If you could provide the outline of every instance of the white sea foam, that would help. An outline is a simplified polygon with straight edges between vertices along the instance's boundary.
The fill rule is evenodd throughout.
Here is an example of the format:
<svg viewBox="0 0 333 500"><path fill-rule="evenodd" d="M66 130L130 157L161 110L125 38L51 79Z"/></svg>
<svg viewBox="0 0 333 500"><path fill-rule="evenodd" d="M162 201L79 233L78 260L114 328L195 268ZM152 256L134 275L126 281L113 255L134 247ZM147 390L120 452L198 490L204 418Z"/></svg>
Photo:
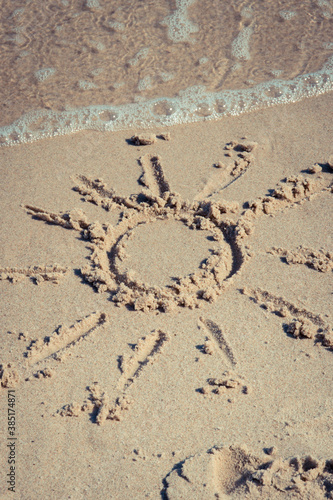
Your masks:
<svg viewBox="0 0 333 500"><path fill-rule="evenodd" d="M251 19L253 16L253 11L252 7L246 6L241 10L241 16L244 18Z"/></svg>
<svg viewBox="0 0 333 500"><path fill-rule="evenodd" d="M101 8L100 4L98 0L86 0L85 5L86 3L86 7L93 10L94 9L99 9Z"/></svg>
<svg viewBox="0 0 333 500"><path fill-rule="evenodd" d="M79 88L83 90L88 90L95 89L97 88L96 84L90 81L82 80L81 79L78 83Z"/></svg>
<svg viewBox="0 0 333 500"><path fill-rule="evenodd" d="M150 49L146 47L141 49L137 52L137 53L133 58L129 60L129 64L132 66L136 66L139 62L140 60L144 59L148 56L149 50Z"/></svg>
<svg viewBox="0 0 333 500"><path fill-rule="evenodd" d="M283 10L279 12L280 15L283 19L288 20L292 19L296 14L295 12L287 10Z"/></svg>
<svg viewBox="0 0 333 500"><path fill-rule="evenodd" d="M239 33L232 43L231 50L233 56L238 59L249 60L251 59L249 44L250 44L250 39L253 32L253 24L251 24L243 28Z"/></svg>
<svg viewBox="0 0 333 500"><path fill-rule="evenodd" d="M42 68L34 73L35 78L40 82L42 82L44 81L54 74L57 71L53 68Z"/></svg>
<svg viewBox="0 0 333 500"><path fill-rule="evenodd" d="M295 102L305 97L318 95L333 90L333 57L317 72L298 76L288 82L281 77L303 71L307 67L316 67L316 55L332 54L327 17L333 13L333 0L308 0L307 12L321 23L323 29L314 36L303 37L302 46L294 35L301 20L297 2L289 2L285 10L271 0L267 4L267 12L262 13L255 2L232 0L228 8L202 18L208 20L208 24L197 20L202 9L206 9L208 4L194 0L175 0L171 3L173 8L166 17L151 17L145 9L138 14L137 24L133 24L128 9L122 6L113 11L106 10L104 15L88 11L106 8L106 3L99 0L83 0L80 11L71 7L69 12L63 7L71 4L66 0L58 0L69 24L57 22L51 25L57 30L55 39L41 39L42 44L29 44L29 52L23 50L31 36L23 20L29 4L14 16L8 30L4 30L4 42L22 58L27 55L34 57L42 45L45 66L56 64L48 56L56 46L64 46L60 54L55 50L59 61L64 57L64 68L58 69L55 78L51 78L56 68L46 67L35 71L34 92L18 86L14 90L18 102L10 100L2 121L8 124L12 105L16 117L19 110L43 104L30 96L36 95L54 108L28 112L12 124L0 128L0 144L9 145L89 129L109 131L219 119L226 115L236 115L256 109L283 103ZM110 95L110 103L74 108L86 96L86 103L96 103L96 96ZM273 30L272 37L277 43L276 59L267 48L269 37L265 31L267 25ZM24 76L29 60L20 59L18 74ZM281 38L281 47L277 35L281 25L287 35ZM289 55L295 56L294 46L298 46L300 63ZM195 23L191 18L191 7L195 2ZM230 27L223 24L225 14L230 17ZM74 106L61 111L54 111L72 102ZM240 22L242 27L235 38L235 28ZM258 48L258 41L262 38L266 45ZM259 84L267 75L273 79ZM128 104L113 105L111 100ZM293 28L289 40L288 27ZM9 82L4 78L5 89ZM246 84L246 89L236 89ZM45 27L50 24L47 16ZM192 36L201 29L199 36ZM127 35L129 41L122 44ZM50 82L42 83L50 77Z"/></svg>
<svg viewBox="0 0 333 500"><path fill-rule="evenodd" d="M178 96L171 99L165 98L156 98L118 106L104 105L84 107L76 109L68 109L64 111L42 110L28 112L9 126L0 127L0 144L4 146L34 141L42 138L63 135L86 129L105 131L111 131L135 128L147 128L154 125L171 125L211 119L219 119L227 115L236 115L264 107L295 102L307 97L315 96L333 90L333 57L331 57L320 71L299 76L289 81L278 79L258 84L252 88L235 90L224 90L220 92L209 92L202 86L195 86L180 92Z"/></svg>
<svg viewBox="0 0 333 500"><path fill-rule="evenodd" d="M14 10L11 16L11 18L17 17L21 15L23 13L25 9L23 8L18 8Z"/></svg>
<svg viewBox="0 0 333 500"><path fill-rule="evenodd" d="M331 2L328 0L317 0L317 2L318 6L322 8L323 12L322 11L323 16L329 19L333 16L333 2Z"/></svg>
<svg viewBox="0 0 333 500"><path fill-rule="evenodd" d="M97 76L104 72L106 70L103 68L97 68L93 70L90 73L90 75L94 77L95 76Z"/></svg>
<svg viewBox="0 0 333 500"><path fill-rule="evenodd" d="M95 40L90 40L89 43L91 47L98 51L104 51L106 47L105 46L102 42Z"/></svg>
<svg viewBox="0 0 333 500"><path fill-rule="evenodd" d="M197 0L176 0L176 10L171 14L166 17L161 23L162 24L168 26L168 37L174 42L184 42L190 40L190 34L194 33L198 31L198 27L193 23L189 20L188 15L187 8Z"/></svg>
<svg viewBox="0 0 333 500"><path fill-rule="evenodd" d="M170 80L174 79L174 75L172 73L166 72L160 72L159 74L163 81L165 82L172 81Z"/></svg>
<svg viewBox="0 0 333 500"><path fill-rule="evenodd" d="M276 70L271 70L271 74L275 77L278 78L283 72L283 70L279 69L274 69Z"/></svg>
<svg viewBox="0 0 333 500"><path fill-rule="evenodd" d="M141 91L147 90L152 88L152 80L150 76L148 75L147 75L139 81L138 86L138 90ZM137 96L140 97L144 97L142 96Z"/></svg>
<svg viewBox="0 0 333 500"><path fill-rule="evenodd" d="M107 23L111 28L117 30L122 31L126 28L125 27L124 23L118 22L119 21L114 21L110 20L112 21L108 21L108 23Z"/></svg>

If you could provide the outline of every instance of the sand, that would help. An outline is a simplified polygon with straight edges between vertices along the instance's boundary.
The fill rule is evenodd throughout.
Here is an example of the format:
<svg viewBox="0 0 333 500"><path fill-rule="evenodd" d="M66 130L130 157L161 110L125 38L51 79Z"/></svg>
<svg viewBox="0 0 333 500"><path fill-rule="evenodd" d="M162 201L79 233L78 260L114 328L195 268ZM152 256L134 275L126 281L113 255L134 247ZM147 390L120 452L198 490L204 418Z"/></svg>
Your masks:
<svg viewBox="0 0 333 500"><path fill-rule="evenodd" d="M322 96L239 116L158 130L107 133L87 132L1 149L1 252L0 269L1 310L0 385L2 438L0 498L43 499L65 498L164 499L316 499L333 498L332 287L333 251L332 228L332 92ZM15 494L9 490L8 474L15 475ZM7 414L15 415L16 426L7 428ZM14 448L15 470L7 461Z"/></svg>

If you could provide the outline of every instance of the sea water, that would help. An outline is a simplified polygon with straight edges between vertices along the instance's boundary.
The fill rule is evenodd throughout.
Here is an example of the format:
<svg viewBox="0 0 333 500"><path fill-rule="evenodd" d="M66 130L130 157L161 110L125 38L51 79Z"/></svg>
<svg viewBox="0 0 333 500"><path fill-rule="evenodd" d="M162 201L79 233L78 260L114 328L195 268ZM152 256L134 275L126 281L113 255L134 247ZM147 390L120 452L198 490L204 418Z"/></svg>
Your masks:
<svg viewBox="0 0 333 500"><path fill-rule="evenodd" d="M331 91L333 87L333 0L182 0L32 0L14 0L1 3L0 38L1 42L0 105L0 145L11 145L88 129L107 131L163 126L203 120L222 119L226 115L236 115L269 106L292 102Z"/></svg>

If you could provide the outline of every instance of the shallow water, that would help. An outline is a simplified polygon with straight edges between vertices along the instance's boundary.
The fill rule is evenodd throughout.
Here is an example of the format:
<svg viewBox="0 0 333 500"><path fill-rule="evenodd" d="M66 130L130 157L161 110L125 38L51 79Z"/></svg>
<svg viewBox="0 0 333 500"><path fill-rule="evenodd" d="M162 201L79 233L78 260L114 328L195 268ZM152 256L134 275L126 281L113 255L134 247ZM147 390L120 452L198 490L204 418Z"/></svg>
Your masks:
<svg viewBox="0 0 333 500"><path fill-rule="evenodd" d="M6 145L87 129L114 130L172 124L220 118L227 114L238 114L254 109L298 100L332 90L333 86L333 0L259 0L255 1L233 0L147 0L44 0L16 0L1 3L2 21L0 31L2 54L1 90L0 143Z"/></svg>

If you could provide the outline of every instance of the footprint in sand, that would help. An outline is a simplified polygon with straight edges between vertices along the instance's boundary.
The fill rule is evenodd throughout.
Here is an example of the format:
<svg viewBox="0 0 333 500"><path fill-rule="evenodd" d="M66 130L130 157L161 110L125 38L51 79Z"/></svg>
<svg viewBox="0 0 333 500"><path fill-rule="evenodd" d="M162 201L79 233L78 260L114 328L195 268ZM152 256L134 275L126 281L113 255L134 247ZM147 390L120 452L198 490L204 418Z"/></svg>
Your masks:
<svg viewBox="0 0 333 500"><path fill-rule="evenodd" d="M215 499L226 500L284 500L288 499L311 500L321 500L333 498L333 460L317 459L310 456L299 458L279 458L258 457L253 454L244 446L224 446L213 448L207 452L191 456L176 466L164 479L164 495L169 500L186 500L190 499L211 500ZM274 448L266 450L270 453L274 452Z"/></svg>

